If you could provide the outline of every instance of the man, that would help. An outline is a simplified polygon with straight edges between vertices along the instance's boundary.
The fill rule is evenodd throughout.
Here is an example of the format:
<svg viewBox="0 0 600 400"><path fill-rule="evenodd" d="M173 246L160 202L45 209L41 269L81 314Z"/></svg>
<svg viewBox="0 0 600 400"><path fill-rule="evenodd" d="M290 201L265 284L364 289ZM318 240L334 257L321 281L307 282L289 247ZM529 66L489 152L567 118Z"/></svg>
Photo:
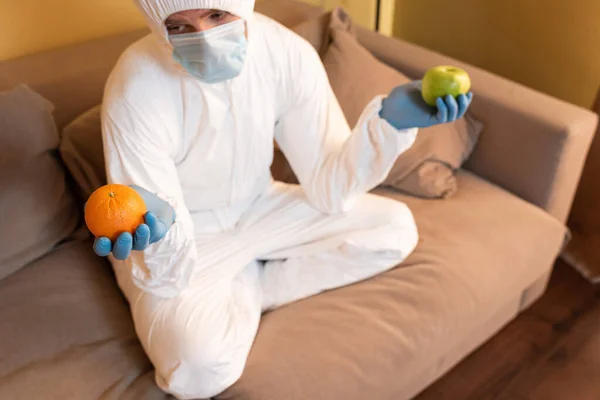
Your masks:
<svg viewBox="0 0 600 400"><path fill-rule="evenodd" d="M126 232L113 244L106 238L97 238L94 249L100 256L110 256L120 286L130 303L137 333L156 370L157 385L180 399L210 398L225 390L240 378L263 312L332 289L367 279L399 264L414 250L419 238L411 212L404 204L366 193L383 181L399 155L413 144L418 128L452 121L463 116L471 101L471 95L438 99L437 108L427 107L420 98L417 81L376 98L368 105L356 127L349 128L317 54L307 42L274 21L253 12L253 0L135 0L154 32L131 46L120 59L107 83L103 112L103 132L108 182L133 185L143 196L150 211L133 236ZM270 169L275 138L299 180L299 186L272 181Z"/></svg>

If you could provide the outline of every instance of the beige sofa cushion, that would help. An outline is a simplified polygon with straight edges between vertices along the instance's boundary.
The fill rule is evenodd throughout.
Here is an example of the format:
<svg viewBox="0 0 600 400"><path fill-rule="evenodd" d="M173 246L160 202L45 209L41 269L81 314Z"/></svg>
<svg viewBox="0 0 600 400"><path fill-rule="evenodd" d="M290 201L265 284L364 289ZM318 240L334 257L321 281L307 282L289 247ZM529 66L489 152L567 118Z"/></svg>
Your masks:
<svg viewBox="0 0 600 400"><path fill-rule="evenodd" d="M106 177L102 138L101 115L101 105L97 105L79 116L73 121L66 126L62 133L62 140L59 148L61 156L77 185L80 197L85 200L92 194L94 190L106 183Z"/></svg>
<svg viewBox="0 0 600 400"><path fill-rule="evenodd" d="M426 371L442 364L444 355L466 340L509 302L520 296L524 290L546 273L556 257L565 236L564 227L540 209L464 171L459 171L458 176L461 189L451 198L444 200L427 200L403 195L389 189L381 189L376 192L404 201L414 212L420 235L420 243L416 250L400 267L367 281L297 302L264 316L244 374L239 382L218 398L242 400L259 399L284 399L288 400L327 399L361 400L368 399L403 399L415 388Z"/></svg>
<svg viewBox="0 0 600 400"><path fill-rule="evenodd" d="M484 125L468 114L459 121L420 130L414 146L399 157L384 184L413 195L428 198L447 198L457 191L457 182L453 172L462 166L473 150ZM393 88L411 81L408 77L378 60L358 42L352 20L340 7L331 12L330 31L330 43L323 58L330 82L351 127L355 125L366 105L377 95L387 95Z"/></svg>
<svg viewBox="0 0 600 400"><path fill-rule="evenodd" d="M153 369L136 337L128 308L115 282L109 264L93 253L91 241L62 244L56 251L0 281L0 319L2 326L0 335L0 399L24 400L37 399L162 399L166 397L154 384Z"/></svg>
<svg viewBox="0 0 600 400"><path fill-rule="evenodd" d="M69 236L77 226L79 213L67 185L65 171L54 153L58 143L58 133L52 115L53 105L23 84L8 91L0 93L0 241L0 280L37 258L49 252L55 245Z"/></svg>

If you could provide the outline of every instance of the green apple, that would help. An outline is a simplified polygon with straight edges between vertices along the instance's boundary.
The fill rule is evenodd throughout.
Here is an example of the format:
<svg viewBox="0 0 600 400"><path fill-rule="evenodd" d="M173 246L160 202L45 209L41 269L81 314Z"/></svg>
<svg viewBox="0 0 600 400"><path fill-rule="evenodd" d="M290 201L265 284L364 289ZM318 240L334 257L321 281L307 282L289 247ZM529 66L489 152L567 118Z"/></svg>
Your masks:
<svg viewBox="0 0 600 400"><path fill-rule="evenodd" d="M448 95L455 97L459 95L468 93L471 87L471 81L469 76L466 71L457 67L444 65L432 68L428 70L422 80L422 96L424 100L429 106L436 106L436 98Z"/></svg>

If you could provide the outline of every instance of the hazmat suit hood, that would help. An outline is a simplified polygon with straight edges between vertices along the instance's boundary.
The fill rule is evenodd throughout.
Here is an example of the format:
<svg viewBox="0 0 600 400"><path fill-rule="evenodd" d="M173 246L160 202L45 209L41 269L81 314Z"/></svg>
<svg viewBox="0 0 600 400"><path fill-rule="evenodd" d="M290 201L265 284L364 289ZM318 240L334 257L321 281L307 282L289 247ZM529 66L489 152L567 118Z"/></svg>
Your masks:
<svg viewBox="0 0 600 400"><path fill-rule="evenodd" d="M161 40L168 43L168 34L164 22L170 15L183 11L198 9L215 9L225 11L237 16L247 21L251 19L254 10L255 0L133 0L144 16L150 28L154 34L158 35Z"/></svg>

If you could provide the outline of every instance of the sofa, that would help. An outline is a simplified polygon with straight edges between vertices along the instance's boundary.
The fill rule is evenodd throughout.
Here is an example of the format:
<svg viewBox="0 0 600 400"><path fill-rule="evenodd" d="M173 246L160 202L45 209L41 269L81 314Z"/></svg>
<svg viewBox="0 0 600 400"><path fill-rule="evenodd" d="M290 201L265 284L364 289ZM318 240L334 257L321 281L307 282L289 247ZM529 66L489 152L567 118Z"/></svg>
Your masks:
<svg viewBox="0 0 600 400"><path fill-rule="evenodd" d="M565 225L598 118L595 114L462 62L397 39L356 27L358 40L376 59L416 80L433 65L452 64L466 69L472 78L475 97L470 113L485 126L471 155L454 173L460 187L451 197L435 199L422 198L383 186L372 192L405 202L414 214L421 238L415 251L403 264L375 278L300 301L264 315L242 379L214 399L253 400L357 399L398 400L412 399L481 345L544 294L555 261L570 238ZM76 172L65 167L64 191L70 221L62 227L69 233L29 256L31 260L0 278L0 398L16 400L55 399L171 399L155 386L152 366L138 343L128 306L115 281L110 265L92 252L92 240L83 223L83 199L76 184ZM79 116L101 103L104 83L114 63L126 47L149 32L139 30L0 63L0 92L23 83L52 103L54 120L58 133ZM257 9L298 32L319 49L325 39L327 11L292 0L261 1ZM48 150L59 163L60 134L58 143L51 143ZM10 207L0 203L3 221L9 220ZM33 227L28 234L39 235Z"/></svg>

